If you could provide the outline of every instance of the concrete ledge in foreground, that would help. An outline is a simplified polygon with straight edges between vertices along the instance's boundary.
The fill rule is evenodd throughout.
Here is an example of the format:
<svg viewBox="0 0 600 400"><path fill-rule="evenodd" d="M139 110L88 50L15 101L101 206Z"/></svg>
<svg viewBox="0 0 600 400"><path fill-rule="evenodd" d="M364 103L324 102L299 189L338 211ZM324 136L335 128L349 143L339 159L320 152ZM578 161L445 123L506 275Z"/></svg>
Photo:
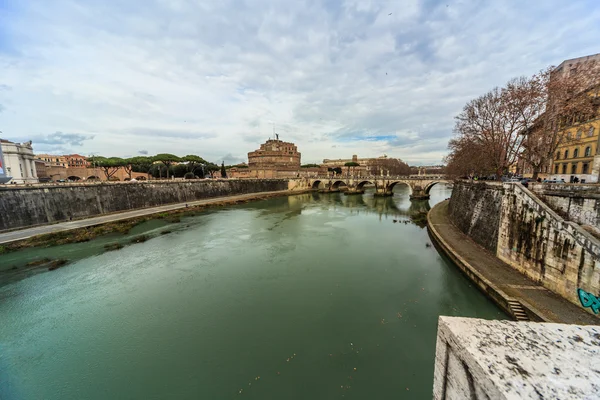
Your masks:
<svg viewBox="0 0 600 400"><path fill-rule="evenodd" d="M435 400L475 399L600 399L600 327L526 322L490 321L478 319L440 316L439 320L436 349L433 396Z"/></svg>

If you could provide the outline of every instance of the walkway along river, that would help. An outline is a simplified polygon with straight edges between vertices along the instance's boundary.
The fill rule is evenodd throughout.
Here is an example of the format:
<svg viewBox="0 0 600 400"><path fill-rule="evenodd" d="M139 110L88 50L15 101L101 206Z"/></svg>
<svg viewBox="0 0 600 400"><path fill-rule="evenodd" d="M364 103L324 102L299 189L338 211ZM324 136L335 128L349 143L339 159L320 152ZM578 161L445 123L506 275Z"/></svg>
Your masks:
<svg viewBox="0 0 600 400"><path fill-rule="evenodd" d="M505 319L504 315L431 246L426 230L410 222L410 213L428 203L409 203L407 189L396 186L394 198L374 198L371 191L361 196L313 193L277 198L213 210L175 222L154 220L135 227L129 234L104 237L88 242L0 255L0 399L235 399L302 399L431 398L437 317L447 315ZM51 272L9 273L14 268L44 257L70 259L68 265ZM442 186L432 188L430 205L450 196L450 191ZM121 250L105 251L105 244L126 244ZM133 244L142 234L146 240Z"/></svg>

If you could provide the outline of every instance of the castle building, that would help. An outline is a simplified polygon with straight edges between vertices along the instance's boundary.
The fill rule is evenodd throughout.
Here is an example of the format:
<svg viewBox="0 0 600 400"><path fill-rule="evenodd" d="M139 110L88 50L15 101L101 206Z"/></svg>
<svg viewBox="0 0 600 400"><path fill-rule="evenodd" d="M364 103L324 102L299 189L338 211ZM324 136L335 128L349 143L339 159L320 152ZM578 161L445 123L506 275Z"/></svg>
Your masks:
<svg viewBox="0 0 600 400"><path fill-rule="evenodd" d="M301 154L294 143L281 141L278 137L275 139L268 139L265 143L261 144L259 149L248 153L248 168L245 172L249 177L266 178L273 178L296 177L299 173L301 162Z"/></svg>

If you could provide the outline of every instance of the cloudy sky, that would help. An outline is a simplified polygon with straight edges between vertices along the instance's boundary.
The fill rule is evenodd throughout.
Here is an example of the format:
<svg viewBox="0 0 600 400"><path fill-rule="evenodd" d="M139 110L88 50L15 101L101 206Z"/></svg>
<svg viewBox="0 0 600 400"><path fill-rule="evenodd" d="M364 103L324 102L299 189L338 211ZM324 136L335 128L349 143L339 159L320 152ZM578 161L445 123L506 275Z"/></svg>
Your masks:
<svg viewBox="0 0 600 400"><path fill-rule="evenodd" d="M600 2L596 0L399 0L393 1L137 0L0 0L0 129L2 138L18 141L34 140L34 151L122 156L168 152L180 155L197 154L213 161L231 163L242 161L275 131L285 140L297 143L304 163L318 162L325 158L389 155L402 158L413 164L440 163L452 134L453 120L466 101L518 75L528 74L566 59L600 52Z"/></svg>

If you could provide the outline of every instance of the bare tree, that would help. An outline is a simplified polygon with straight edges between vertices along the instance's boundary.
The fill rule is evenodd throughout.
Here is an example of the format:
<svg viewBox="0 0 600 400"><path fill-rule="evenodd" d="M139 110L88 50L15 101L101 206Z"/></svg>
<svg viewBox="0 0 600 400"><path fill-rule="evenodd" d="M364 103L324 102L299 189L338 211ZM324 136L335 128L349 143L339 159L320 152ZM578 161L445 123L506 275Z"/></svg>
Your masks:
<svg viewBox="0 0 600 400"><path fill-rule="evenodd" d="M484 95L467 103L460 114L456 118L455 132L459 137L473 142L487 157L497 176L501 176L510 166L516 162L521 150L523 139L522 131L525 126L518 106L520 100L509 86L505 88L495 88Z"/></svg>
<svg viewBox="0 0 600 400"><path fill-rule="evenodd" d="M523 134L526 138L523 143L522 158L533 168L533 179L537 177L542 168L550 163L560 146L567 144L575 144L579 142L583 131L589 130L588 121L598 116L598 87L600 83L600 64L592 60L577 65L568 71L558 70L552 67L540 72L529 79L529 91L521 93L523 100L519 107L528 116L523 118L524 126ZM564 134L566 127L578 125L578 133L571 135Z"/></svg>
<svg viewBox="0 0 600 400"><path fill-rule="evenodd" d="M410 175L411 171L410 167L404 162L400 159L396 158L379 158L371 162L368 166L369 173L372 175L379 175L383 171L392 175L400 176L401 175Z"/></svg>
<svg viewBox="0 0 600 400"><path fill-rule="evenodd" d="M446 175L452 178L465 177L476 177L487 176L493 174L495 170L492 164L487 156L483 145L467 139L463 137L458 137L450 140L449 145L450 153L445 159L446 166L445 171Z"/></svg>

